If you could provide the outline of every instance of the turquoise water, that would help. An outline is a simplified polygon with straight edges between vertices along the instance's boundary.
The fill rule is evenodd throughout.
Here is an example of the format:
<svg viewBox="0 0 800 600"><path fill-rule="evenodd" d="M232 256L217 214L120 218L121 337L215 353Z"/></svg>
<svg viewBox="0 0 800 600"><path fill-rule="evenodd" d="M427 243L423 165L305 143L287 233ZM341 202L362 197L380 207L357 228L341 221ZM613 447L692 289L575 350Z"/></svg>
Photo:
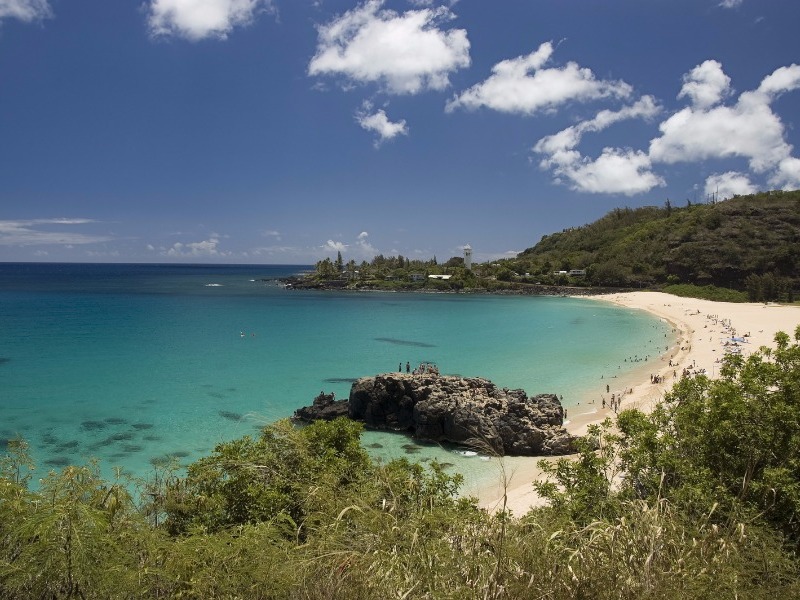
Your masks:
<svg viewBox="0 0 800 600"><path fill-rule="evenodd" d="M666 348L669 325L644 313L589 300L543 297L437 294L309 292L285 290L275 278L302 271L304 267L268 266L204 266L0 264L0 441L19 435L29 441L40 472L97 457L108 476L116 465L135 475L146 476L170 455L186 463L207 454L219 442L254 433L265 424L289 416L322 390L347 397L352 379L398 369L398 363L434 362L443 373L488 377L501 387L524 388L529 393L558 393L569 410L579 411L578 403L599 394L601 377L622 376L640 364L628 360L633 357L656 357ZM452 462L462 471L474 468L451 449L435 447L409 448L405 437L374 433L364 438L376 457L387 458L413 452L412 458Z"/></svg>

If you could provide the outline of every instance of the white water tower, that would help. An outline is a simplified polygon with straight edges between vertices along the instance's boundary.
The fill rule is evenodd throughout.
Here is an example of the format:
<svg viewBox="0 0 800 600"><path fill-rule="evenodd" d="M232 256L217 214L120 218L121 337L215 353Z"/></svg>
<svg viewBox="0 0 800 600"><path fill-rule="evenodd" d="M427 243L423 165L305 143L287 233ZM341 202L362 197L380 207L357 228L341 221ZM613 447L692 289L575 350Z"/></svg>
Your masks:
<svg viewBox="0 0 800 600"><path fill-rule="evenodd" d="M464 252L464 266L466 270L471 270L472 260L472 249L470 245L466 245L463 250Z"/></svg>

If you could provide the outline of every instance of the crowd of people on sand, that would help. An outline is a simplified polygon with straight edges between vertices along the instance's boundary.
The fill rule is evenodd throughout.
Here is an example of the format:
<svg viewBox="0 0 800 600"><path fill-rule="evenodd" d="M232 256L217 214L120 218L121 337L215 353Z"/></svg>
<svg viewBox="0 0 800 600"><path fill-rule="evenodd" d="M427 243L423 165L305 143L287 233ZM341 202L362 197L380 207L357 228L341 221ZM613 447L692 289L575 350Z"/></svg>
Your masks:
<svg viewBox="0 0 800 600"><path fill-rule="evenodd" d="M440 373L437 365L433 363L425 362L420 363L417 367L411 370L410 362L405 362L405 373L415 375L440 375ZM403 364L399 362L398 372L403 373Z"/></svg>
<svg viewBox="0 0 800 600"><path fill-rule="evenodd" d="M705 316L709 322L704 328L719 327L720 343L721 347L725 353L740 353L742 349L740 345L749 343L750 332L737 337L737 332L729 319L721 318L717 315L709 314ZM606 401L606 395L601 395L603 409L607 408L617 413L621 408L621 404L625 396L633 393L633 388L611 393L610 401ZM691 364L683 366L680 370L680 378L707 374L706 369L697 366L694 360ZM653 385L665 384L669 377L669 372L664 368L664 372L651 374L649 382ZM673 354L668 360L668 365L672 370L672 379L676 380L679 376L678 371L679 364L677 356ZM628 357L623 361L628 363L646 362L652 357L648 355L643 357L637 356ZM691 345L687 344L682 345L683 339L679 337L677 344L681 352L687 352L691 350ZM693 317L701 314L699 310L688 314ZM610 386L606 384L606 394L610 393ZM667 356L662 356L661 361L667 360ZM669 352L670 348L666 346L664 351ZM713 342L713 334L708 340ZM723 360L719 358L715 362L719 363ZM715 329L711 329L710 333L715 333ZM677 331L674 327L672 333Z"/></svg>

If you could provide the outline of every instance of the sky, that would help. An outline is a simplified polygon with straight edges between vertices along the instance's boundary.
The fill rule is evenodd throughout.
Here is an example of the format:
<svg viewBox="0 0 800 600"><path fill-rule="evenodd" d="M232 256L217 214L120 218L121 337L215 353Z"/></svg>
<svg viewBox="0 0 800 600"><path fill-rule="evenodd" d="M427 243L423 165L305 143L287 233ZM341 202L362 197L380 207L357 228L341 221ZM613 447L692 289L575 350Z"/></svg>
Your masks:
<svg viewBox="0 0 800 600"><path fill-rule="evenodd" d="M767 190L800 188L800 1L785 0L0 0L0 261L145 262L309 264L327 257L366 261L378 254L444 261L470 244L477 263L515 255L551 233L591 222L615 208L700 202Z"/></svg>

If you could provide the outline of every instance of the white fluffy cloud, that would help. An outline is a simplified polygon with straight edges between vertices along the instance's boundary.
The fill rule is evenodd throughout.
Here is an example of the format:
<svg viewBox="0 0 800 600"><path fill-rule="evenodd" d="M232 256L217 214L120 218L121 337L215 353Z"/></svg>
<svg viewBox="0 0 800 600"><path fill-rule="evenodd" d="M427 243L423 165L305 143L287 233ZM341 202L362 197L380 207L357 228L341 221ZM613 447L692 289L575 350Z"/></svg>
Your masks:
<svg viewBox="0 0 800 600"><path fill-rule="evenodd" d="M148 23L152 36L175 36L195 41L207 38L225 39L235 27L247 25L253 21L257 13L272 10L272 0L151 0L148 7Z"/></svg>
<svg viewBox="0 0 800 600"><path fill-rule="evenodd" d="M363 129L376 133L378 137L375 142L375 146L378 147L385 141L393 140L398 135L408 135L408 128L405 120L401 120L397 122L390 121L384 110L380 109L373 111L371 104L365 103L361 110L357 111L355 118L358 123Z"/></svg>
<svg viewBox="0 0 800 600"><path fill-rule="evenodd" d="M685 74L678 98L688 99L691 105L675 112L659 124L660 135L649 142L649 152L629 149L605 148L596 161L585 157L576 149L585 133L601 131L613 123L632 118L650 119L660 112L654 100L646 96L630 106L617 111L602 111L593 119L582 122L539 140L532 150L542 156L540 166L553 172L558 183L568 184L572 189L581 192L639 194L666 183L653 169L659 164L740 158L747 160L751 174L730 171L708 177L705 186L707 195L718 191L721 199L758 190L751 180L753 174L764 176L772 188L795 189L800 187L800 160L791 155L793 148L786 140L783 122L770 105L781 94L800 88L800 64L779 68L764 78L756 90L742 92L731 106L723 103L731 94L730 78L723 72L720 62L708 60Z"/></svg>
<svg viewBox="0 0 800 600"><path fill-rule="evenodd" d="M334 241L329 239L323 247L323 250L330 251L344 252L347 249L348 245L338 241Z"/></svg>
<svg viewBox="0 0 800 600"><path fill-rule="evenodd" d="M785 141L783 124L778 116L772 110L770 104L779 94L796 89L800 86L800 65L779 68L764 79L757 90L742 93L733 106L717 105L722 95L716 92L717 101L712 102L715 92L722 89L719 84L712 84L703 91L681 92L681 96L689 95L694 104L675 113L660 125L661 136L650 142L650 157L655 162L672 163L738 157L748 159L750 167L755 173L763 173L780 168L781 162L790 157L792 146Z"/></svg>
<svg viewBox="0 0 800 600"><path fill-rule="evenodd" d="M590 70L571 61L562 67L543 68L549 61L554 50L551 42L545 42L535 51L527 55L502 61L494 66L488 79L470 88L447 103L446 110L451 111L457 108L475 109L484 107L503 112L530 115L542 110L551 110L570 101L585 102L610 97L628 97L631 93L631 88L626 82L598 80Z"/></svg>
<svg viewBox="0 0 800 600"><path fill-rule="evenodd" d="M694 68L689 74L684 75L684 84L677 98L689 97L696 108L704 109L714 105L721 101L728 94L730 87L730 79L723 71L720 62L709 60Z"/></svg>
<svg viewBox="0 0 800 600"><path fill-rule="evenodd" d="M342 76L352 83L378 83L392 94L415 94L427 89L440 90L449 85L449 73L470 65L469 44L465 29L443 30L440 25L453 18L451 11L444 7L411 10L401 14L383 8L383 0L370 0L364 4L345 13L327 24L318 26L318 45L316 53L310 62L308 72L312 76L325 75Z"/></svg>
<svg viewBox="0 0 800 600"><path fill-rule="evenodd" d="M716 174L707 178L704 191L707 197L713 196L719 200L729 199L735 195L743 195L755 193L759 190L751 183L747 175L732 171L720 174Z"/></svg>
<svg viewBox="0 0 800 600"><path fill-rule="evenodd" d="M652 164L646 153L629 149L604 148L600 157L594 160L584 157L576 149L584 133L601 131L618 122L631 119L649 119L657 115L660 109L652 97L645 96L633 104L616 111L604 110L598 113L596 117L541 139L532 149L545 157L539 162L542 169L552 170L559 183L567 183L573 190L591 193L617 193L632 195L645 192L655 187L665 185L664 180L652 172Z"/></svg>
<svg viewBox="0 0 800 600"><path fill-rule="evenodd" d="M15 18L25 22L32 22L53 16L51 8L46 0L0 0L0 20L7 18Z"/></svg>
<svg viewBox="0 0 800 600"><path fill-rule="evenodd" d="M167 256L174 257L198 257L221 256L230 256L229 252L219 250L220 236L216 234L212 234L209 239L198 242L185 243L177 242L163 254Z"/></svg>
<svg viewBox="0 0 800 600"><path fill-rule="evenodd" d="M357 241L356 245L360 253L360 257L367 259L370 257L374 257L378 252L375 247L372 246L368 240L368 235L369 235L366 231L362 231L357 237Z"/></svg>
<svg viewBox="0 0 800 600"><path fill-rule="evenodd" d="M563 156L564 160L552 164L553 171L558 177L567 179L572 190L591 193L618 193L626 195L633 195L646 192L656 187L665 185L663 179L652 172L652 164L646 153L629 149L604 148L599 158L592 160L581 156L575 151L569 156Z"/></svg>
<svg viewBox="0 0 800 600"><path fill-rule="evenodd" d="M65 230L64 227L84 225L96 222L89 219L74 219L58 218L56 219L13 220L0 221L0 245L9 246L54 245L61 245L69 247L76 245L91 244L112 241L112 237L104 235L95 235Z"/></svg>
<svg viewBox="0 0 800 600"><path fill-rule="evenodd" d="M779 188L789 190L796 189L800 189L800 159L792 157L787 157L780 162L776 170L771 175L769 179L769 184L774 188Z"/></svg>
<svg viewBox="0 0 800 600"><path fill-rule="evenodd" d="M722 0L719 5L720 7L729 9L738 7L742 4L743 0Z"/></svg>

